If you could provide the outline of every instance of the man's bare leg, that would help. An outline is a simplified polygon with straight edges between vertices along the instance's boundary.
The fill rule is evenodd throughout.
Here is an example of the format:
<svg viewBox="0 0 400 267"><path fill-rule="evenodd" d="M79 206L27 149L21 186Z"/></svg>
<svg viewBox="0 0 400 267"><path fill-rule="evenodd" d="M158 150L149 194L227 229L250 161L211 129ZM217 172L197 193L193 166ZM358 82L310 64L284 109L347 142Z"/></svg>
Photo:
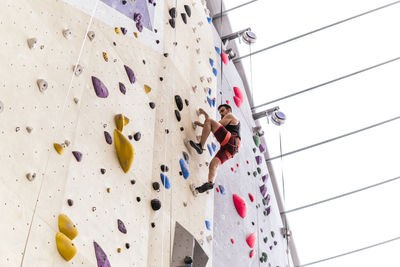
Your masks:
<svg viewBox="0 0 400 267"><path fill-rule="evenodd" d="M220 160L216 157L214 157L211 161L209 165L209 169L208 182L210 183L214 183L214 178L215 180L217 170L218 168L221 164Z"/></svg>
<svg viewBox="0 0 400 267"><path fill-rule="evenodd" d="M204 146L211 131L214 133L220 126L219 122L216 121L210 118L207 118L204 123L200 144L203 149L204 147Z"/></svg>

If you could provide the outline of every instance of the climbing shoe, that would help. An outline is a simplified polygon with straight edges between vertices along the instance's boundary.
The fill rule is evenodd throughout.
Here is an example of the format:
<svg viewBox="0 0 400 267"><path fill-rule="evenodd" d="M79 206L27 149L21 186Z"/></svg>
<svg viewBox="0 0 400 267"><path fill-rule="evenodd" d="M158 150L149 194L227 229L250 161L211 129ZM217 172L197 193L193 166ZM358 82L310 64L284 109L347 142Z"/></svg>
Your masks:
<svg viewBox="0 0 400 267"><path fill-rule="evenodd" d="M204 149L203 150L200 144L201 143L196 143L191 140L189 141L191 142L189 142L192 147L196 150L198 154L202 154Z"/></svg>
<svg viewBox="0 0 400 267"><path fill-rule="evenodd" d="M203 193L211 189L213 189L214 183L206 182L208 183L205 183L201 186L196 188L196 189L199 193Z"/></svg>

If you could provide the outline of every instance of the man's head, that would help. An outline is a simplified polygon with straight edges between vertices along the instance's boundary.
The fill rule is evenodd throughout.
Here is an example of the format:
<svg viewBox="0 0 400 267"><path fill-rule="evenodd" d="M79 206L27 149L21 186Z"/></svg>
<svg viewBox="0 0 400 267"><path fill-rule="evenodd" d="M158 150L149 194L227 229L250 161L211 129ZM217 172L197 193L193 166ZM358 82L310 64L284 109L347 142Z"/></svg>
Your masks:
<svg viewBox="0 0 400 267"><path fill-rule="evenodd" d="M225 115L226 115L232 111L232 109L230 105L226 104L220 104L222 105L218 106L218 111L221 116L222 119Z"/></svg>

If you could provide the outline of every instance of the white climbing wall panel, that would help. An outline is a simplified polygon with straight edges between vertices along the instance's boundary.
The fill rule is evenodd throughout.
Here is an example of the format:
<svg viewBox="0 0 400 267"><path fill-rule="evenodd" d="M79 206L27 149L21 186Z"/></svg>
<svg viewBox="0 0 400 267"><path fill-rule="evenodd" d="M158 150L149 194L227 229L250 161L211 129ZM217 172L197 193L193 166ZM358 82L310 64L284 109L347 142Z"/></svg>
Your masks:
<svg viewBox="0 0 400 267"><path fill-rule="evenodd" d="M153 31L146 29L139 33L134 22L101 1L22 0L18 1L4 0L0 3L0 29L3 34L0 44L0 100L5 106L0 115L0 201L2 214L0 224L4 231L0 245L0 266L97 266L93 240L101 246L112 266L169 266L172 249L175 220L179 222L199 240L210 258L208 266L212 263L212 242L205 239L213 233L205 228L205 220L213 220L213 193L194 197L189 189L189 183L201 184L206 181L210 156L205 153L200 156L192 152L189 165L190 176L186 181L180 173L179 159L183 158L182 151L188 152L183 143L184 138L194 139L200 132L192 129L191 122L198 119L195 109L201 107L213 113L205 97L215 98L217 81L209 64L209 58L216 59L211 28L207 20L203 4L199 1L156 1ZM114 143L114 117L121 113L130 120L122 132L126 138L141 132L141 140L129 139L135 152L132 168L126 173L121 169ZM65 214L75 223L80 234L73 240L78 252L70 262L66 262L57 251L58 214ZM97 97L92 82L92 75L101 80L110 92L107 98ZM175 94L189 101L180 112L182 119L179 123L175 117ZM171 188L166 190L160 182L161 164L167 165ZM52 143L62 143L66 140L71 142L62 155L57 154ZM169 9L177 6L176 29L169 25ZM180 14L185 12L184 4L191 6L192 13L185 25ZM135 74L136 82L131 85L123 65L129 66ZM159 199L163 205L159 211L153 211L150 205L151 199ZM38 78L48 81L48 89L42 93L37 85ZM120 233L117 226L118 218L123 221L127 229L127 234ZM37 38L37 48L30 49L26 41L30 38ZM110 132L113 140L111 146L105 142L104 131ZM77 63L84 68L79 76L74 75L73 68ZM71 151L80 151L83 156L79 163ZM125 27L127 35L116 33L115 27ZM68 28L72 34L70 39L65 38L62 32ZM88 30L96 33L92 42L86 35ZM152 188L153 181L162 185L158 192ZM28 172L37 176L31 182L25 177ZM126 86L126 94L120 93L119 82ZM151 86L151 90L147 95L143 85ZM150 101L156 103L153 110L149 105ZM68 198L74 201L71 207L67 202ZM107 54L108 62L103 58L103 51ZM204 88L212 88L211 96ZM27 127L33 128L29 134Z"/></svg>

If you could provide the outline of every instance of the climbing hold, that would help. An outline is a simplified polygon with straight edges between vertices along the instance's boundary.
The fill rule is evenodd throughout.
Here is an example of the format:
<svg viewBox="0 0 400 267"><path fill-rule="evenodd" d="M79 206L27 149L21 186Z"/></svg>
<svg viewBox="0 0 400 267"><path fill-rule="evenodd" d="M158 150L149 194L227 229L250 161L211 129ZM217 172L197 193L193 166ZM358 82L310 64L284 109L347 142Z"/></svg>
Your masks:
<svg viewBox="0 0 400 267"><path fill-rule="evenodd" d="M111 145L112 143L112 138L110 134L106 131L104 131L104 134L106 142Z"/></svg>
<svg viewBox="0 0 400 267"><path fill-rule="evenodd" d="M119 88L121 93L125 95L126 93L126 88L124 84L120 82L119 83Z"/></svg>
<svg viewBox="0 0 400 267"><path fill-rule="evenodd" d="M266 205L269 205L271 198L270 194L267 194L266 198L265 196Z"/></svg>
<svg viewBox="0 0 400 267"><path fill-rule="evenodd" d="M42 93L47 90L48 86L47 80L46 82L44 79L39 79L37 80L37 84L39 88L39 89Z"/></svg>
<svg viewBox="0 0 400 267"><path fill-rule="evenodd" d="M238 107L242 106L241 105L244 101L244 97L242 92L240 88L238 87L234 87L233 89L235 94L234 99L235 102Z"/></svg>
<svg viewBox="0 0 400 267"><path fill-rule="evenodd" d="M60 214L58 218L58 225L60 232L64 234L71 240L72 240L78 235L78 231L76 227L73 223L68 217L67 215L61 214Z"/></svg>
<svg viewBox="0 0 400 267"><path fill-rule="evenodd" d="M79 76L83 71L83 67L82 66L78 64L79 65L75 65L73 69L75 76Z"/></svg>
<svg viewBox="0 0 400 267"><path fill-rule="evenodd" d="M174 7L170 9L169 12L169 13L172 18L176 18L177 14L176 12L176 8Z"/></svg>
<svg viewBox="0 0 400 267"><path fill-rule="evenodd" d="M219 194L220 190L219 187L216 187L216 190Z"/></svg>
<svg viewBox="0 0 400 267"><path fill-rule="evenodd" d="M250 193L248 193L250 201L253 202L254 202L254 196Z"/></svg>
<svg viewBox="0 0 400 267"><path fill-rule="evenodd" d="M259 167L257 167L257 170L258 174L261 174L261 168Z"/></svg>
<svg viewBox="0 0 400 267"><path fill-rule="evenodd" d="M116 27L115 26L115 30L116 34L120 34L120 28Z"/></svg>
<svg viewBox="0 0 400 267"><path fill-rule="evenodd" d="M155 107L155 103L154 102L150 102L149 105L151 109L154 109Z"/></svg>
<svg viewBox="0 0 400 267"><path fill-rule="evenodd" d="M266 148L265 144L260 144L259 147L260 152L263 153L265 150L266 152Z"/></svg>
<svg viewBox="0 0 400 267"><path fill-rule="evenodd" d="M172 28L175 28L175 20L176 19L172 18L170 20L169 18L169 23Z"/></svg>
<svg viewBox="0 0 400 267"><path fill-rule="evenodd" d="M151 225L152 228L156 228L154 227L156 226L154 222L152 222Z"/></svg>
<svg viewBox="0 0 400 267"><path fill-rule="evenodd" d="M215 50L218 55L222 54L221 53L221 51L219 47L215 46Z"/></svg>
<svg viewBox="0 0 400 267"><path fill-rule="evenodd" d="M210 25L212 21L212 18L211 17L207 17L207 20Z"/></svg>
<svg viewBox="0 0 400 267"><path fill-rule="evenodd" d="M260 191L263 197L264 197L267 191L267 189L265 185L264 184L260 186Z"/></svg>
<svg viewBox="0 0 400 267"><path fill-rule="evenodd" d="M208 97L207 96L207 101L210 107L212 106L212 100Z"/></svg>
<svg viewBox="0 0 400 267"><path fill-rule="evenodd" d="M256 146L259 146L260 144L260 139L258 135L254 135L253 138L253 140Z"/></svg>
<svg viewBox="0 0 400 267"><path fill-rule="evenodd" d="M72 151L72 153L78 162L80 162L82 158L82 153L78 151Z"/></svg>
<svg viewBox="0 0 400 267"><path fill-rule="evenodd" d="M4 105L3 102L0 101L0 113L2 113L4 109Z"/></svg>
<svg viewBox="0 0 400 267"><path fill-rule="evenodd" d="M126 228L123 222L119 219L117 221L118 228L120 232L126 234L127 232Z"/></svg>
<svg viewBox="0 0 400 267"><path fill-rule="evenodd" d="M258 155L255 157L255 158L257 165L260 165L262 162L262 157Z"/></svg>
<svg viewBox="0 0 400 267"><path fill-rule="evenodd" d="M100 267L111 267L111 265L108 259L106 254L98 244L94 241L93 243L94 245L95 253L97 261L97 266Z"/></svg>
<svg viewBox="0 0 400 267"><path fill-rule="evenodd" d="M35 179L36 175L36 173L31 174L33 173L28 173L27 172L26 177L29 181L33 181Z"/></svg>
<svg viewBox="0 0 400 267"><path fill-rule="evenodd" d="M109 59L108 60L108 56L106 52L102 52L103 58L107 63Z"/></svg>
<svg viewBox="0 0 400 267"><path fill-rule="evenodd" d="M189 106L189 100L185 99L184 101L185 101L186 106Z"/></svg>
<svg viewBox="0 0 400 267"><path fill-rule="evenodd" d="M96 95L101 98L105 98L108 97L109 93L107 88L106 87L97 77L93 76L92 77L92 82Z"/></svg>
<svg viewBox="0 0 400 267"><path fill-rule="evenodd" d="M33 49L37 47L37 42L38 42L37 38L31 38L27 40L28 46L30 49Z"/></svg>
<svg viewBox="0 0 400 267"><path fill-rule="evenodd" d="M221 55L222 60L225 65L227 65L229 63L229 59L228 55L222 52Z"/></svg>
<svg viewBox="0 0 400 267"><path fill-rule="evenodd" d="M269 215L271 211L271 207L267 207L265 211L266 211L266 216L268 216Z"/></svg>
<svg viewBox="0 0 400 267"><path fill-rule="evenodd" d="M169 178L165 175L161 173L160 175L161 181L165 188L168 189L170 188L170 185Z"/></svg>
<svg viewBox="0 0 400 267"><path fill-rule="evenodd" d="M142 198L138 197L136 198L137 202L140 202L142 200L140 199Z"/></svg>
<svg viewBox="0 0 400 267"><path fill-rule="evenodd" d="M73 200L72 199L68 199L67 202L68 205L71 206L73 205Z"/></svg>
<svg viewBox="0 0 400 267"><path fill-rule="evenodd" d="M214 75L217 76L217 72L218 73L216 69L214 67L212 70Z"/></svg>
<svg viewBox="0 0 400 267"><path fill-rule="evenodd" d="M184 179L187 179L189 176L189 171L186 164L185 160L181 159L179 161L182 172Z"/></svg>
<svg viewBox="0 0 400 267"><path fill-rule="evenodd" d="M87 34L88 37L91 42L95 37L95 35L94 31L89 31Z"/></svg>
<svg viewBox="0 0 400 267"><path fill-rule="evenodd" d="M139 36L137 32L132 33L134 34L135 38L139 38L137 37Z"/></svg>
<svg viewBox="0 0 400 267"><path fill-rule="evenodd" d="M175 113L176 119L179 121L177 122L181 121L181 116L178 110L175 110Z"/></svg>
<svg viewBox="0 0 400 267"><path fill-rule="evenodd" d="M214 60L210 58L209 57L209 62L212 68L214 65Z"/></svg>
<svg viewBox="0 0 400 267"><path fill-rule="evenodd" d="M160 189L160 184L157 182L153 182L152 185L153 189L157 191Z"/></svg>
<svg viewBox="0 0 400 267"><path fill-rule="evenodd" d="M183 156L187 164L189 164L189 156L185 151L181 152L183 153Z"/></svg>
<svg viewBox="0 0 400 267"><path fill-rule="evenodd" d="M211 225L209 221L207 220L206 219L205 224L207 229L210 230L211 230Z"/></svg>
<svg viewBox="0 0 400 267"><path fill-rule="evenodd" d="M64 30L63 31L63 35L68 41L72 36L72 31L70 29L66 29Z"/></svg>
<svg viewBox="0 0 400 267"><path fill-rule="evenodd" d="M211 146L208 144L207 143L207 147L210 155L211 157L213 153L212 150Z"/></svg>
<svg viewBox="0 0 400 267"><path fill-rule="evenodd" d="M233 194L233 201L236 209L240 217L245 218L247 210L247 208L245 200L236 194Z"/></svg>
<svg viewBox="0 0 400 267"><path fill-rule="evenodd" d="M254 250L251 250L249 254L249 257L252 258L254 256L255 252Z"/></svg>
<svg viewBox="0 0 400 267"><path fill-rule="evenodd" d="M132 69L126 65L124 65L124 67L128 77L131 84L135 83L136 79L134 73Z"/></svg>
<svg viewBox="0 0 400 267"><path fill-rule="evenodd" d="M129 243L125 243L125 246L128 250L130 248L130 244Z"/></svg>
<svg viewBox="0 0 400 267"><path fill-rule="evenodd" d="M143 28L143 26L142 21L141 23L140 21L136 23L136 27L139 32L142 32Z"/></svg>
<svg viewBox="0 0 400 267"><path fill-rule="evenodd" d="M187 17L185 13L181 13L181 17L184 23L187 24Z"/></svg>
<svg viewBox="0 0 400 267"><path fill-rule="evenodd" d="M265 183L266 182L268 178L268 174L267 174L263 176L262 177L262 181Z"/></svg>
<svg viewBox="0 0 400 267"><path fill-rule="evenodd" d="M219 188L222 195L225 195L225 189L223 185L219 185Z"/></svg>
<svg viewBox="0 0 400 267"><path fill-rule="evenodd" d="M55 143L54 144L53 143L54 147L58 154L62 155L64 151L65 148L66 147L61 144Z"/></svg>
<svg viewBox="0 0 400 267"><path fill-rule="evenodd" d="M132 185L133 185L137 182L133 179L130 181Z"/></svg>
<svg viewBox="0 0 400 267"><path fill-rule="evenodd" d="M234 243L234 239L232 237L230 240L233 245Z"/></svg>
<svg viewBox="0 0 400 267"><path fill-rule="evenodd" d="M184 5L184 7L185 11L189 18L190 16L191 18L191 9L189 5Z"/></svg>
<svg viewBox="0 0 400 267"><path fill-rule="evenodd" d="M160 166L162 172L168 172L169 170L168 166L167 166L163 164Z"/></svg>
<svg viewBox="0 0 400 267"><path fill-rule="evenodd" d="M69 140L65 140L64 143L64 144L67 148L70 144L70 141Z"/></svg>
<svg viewBox="0 0 400 267"><path fill-rule="evenodd" d="M66 261L70 261L76 254L77 253L77 249L70 239L65 235L62 233L58 232L56 235L56 241L57 249L59 253Z"/></svg>
<svg viewBox="0 0 400 267"><path fill-rule="evenodd" d="M151 206L154 211L156 211L160 209L161 208L161 204L160 200L156 199L152 199L151 202Z"/></svg>
<svg viewBox="0 0 400 267"><path fill-rule="evenodd" d="M132 164L134 157L134 149L127 138L118 130L117 129L114 131L114 135L115 145L118 157L121 167L126 174L129 170Z"/></svg>
<svg viewBox="0 0 400 267"><path fill-rule="evenodd" d="M135 11L133 18L133 19L136 23L141 21L142 19L142 14L140 13L136 13Z"/></svg>
<svg viewBox="0 0 400 267"><path fill-rule="evenodd" d="M142 133L139 132L135 133L133 137L135 141L139 141L141 138L141 134Z"/></svg>
<svg viewBox="0 0 400 267"><path fill-rule="evenodd" d="M184 261L185 264L187 264L191 265L193 263L193 259L189 256L185 256Z"/></svg>
<svg viewBox="0 0 400 267"><path fill-rule="evenodd" d="M183 107L183 103L182 99L179 95L175 95L175 101L179 111L182 111Z"/></svg>
<svg viewBox="0 0 400 267"><path fill-rule="evenodd" d="M116 124L117 129L122 132L123 131L123 127L127 125L129 123L130 119L121 114L117 114L119 115L115 115L114 119Z"/></svg>
<svg viewBox="0 0 400 267"><path fill-rule="evenodd" d="M246 239L246 241L248 245L250 248L254 248L255 243L256 239L256 237L255 233L252 233L248 235Z"/></svg>
<svg viewBox="0 0 400 267"><path fill-rule="evenodd" d="M122 27L120 28L122 33L124 34L122 35L126 35L127 31L126 28Z"/></svg>
<svg viewBox="0 0 400 267"><path fill-rule="evenodd" d="M217 151L216 150L216 145L212 142L211 144L213 152Z"/></svg>
<svg viewBox="0 0 400 267"><path fill-rule="evenodd" d="M277 241L275 241L273 242L275 246L277 245Z"/></svg>
<svg viewBox="0 0 400 267"><path fill-rule="evenodd" d="M254 148L252 149L255 154L256 152L256 148Z"/></svg>
<svg viewBox="0 0 400 267"><path fill-rule="evenodd" d="M149 94L151 90L151 87L145 84L144 83L144 88L146 93Z"/></svg>
<svg viewBox="0 0 400 267"><path fill-rule="evenodd" d="M272 237L273 239L275 236L275 232L273 231L270 232Z"/></svg>

